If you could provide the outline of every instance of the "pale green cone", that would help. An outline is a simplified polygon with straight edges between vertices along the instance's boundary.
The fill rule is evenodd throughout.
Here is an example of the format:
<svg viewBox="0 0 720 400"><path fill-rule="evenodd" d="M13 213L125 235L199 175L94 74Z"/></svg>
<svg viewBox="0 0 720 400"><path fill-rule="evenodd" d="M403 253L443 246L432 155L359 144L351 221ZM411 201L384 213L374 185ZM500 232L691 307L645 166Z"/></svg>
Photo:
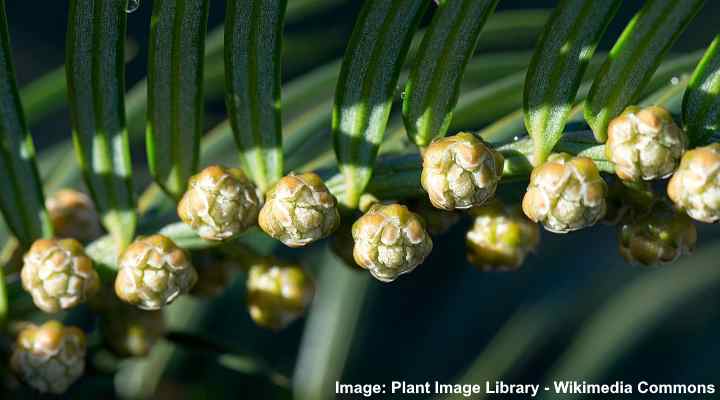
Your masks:
<svg viewBox="0 0 720 400"><path fill-rule="evenodd" d="M80 329L73 327L67 327L57 321L49 321L40 326L32 325L20 332L11 359L12 368L24 382L40 392L59 395L63 393L77 380L82 376L85 368L86 340L85 335Z"/></svg>
<svg viewBox="0 0 720 400"><path fill-rule="evenodd" d="M686 152L682 159L679 167L668 184L667 191L668 195L678 208L683 210L695 220L710 223L720 220L720 167L720 143L714 143L707 146L697 148Z"/></svg>
<svg viewBox="0 0 720 400"><path fill-rule="evenodd" d="M68 309L84 302L98 291L100 284L100 280L91 260L85 253L83 246L77 240L71 239L54 240L50 239L40 239L35 241L24 257L24 261L21 273L22 286L32 295L35 306L48 313L54 313L64 309Z"/></svg>
<svg viewBox="0 0 720 400"><path fill-rule="evenodd" d="M58 238L71 238L83 242L88 242L100 237L102 231L98 214L91 199L84 193L69 189L64 189L58 191L46 199L46 207L53 226L55 236Z"/></svg>
<svg viewBox="0 0 720 400"><path fill-rule="evenodd" d="M300 247L329 236L339 226L340 218L335 197L331 194L319 176L314 173L305 173L298 175L292 174L284 177L275 184L266 194L266 201L259 214L259 225L268 235L279 240L289 247Z"/></svg>
<svg viewBox="0 0 720 400"><path fill-rule="evenodd" d="M208 167L190 178L188 189L178 204L177 211L181 220L195 230L199 236L207 240L224 240L233 238L256 224L261 202L256 188L240 169L214 165Z"/></svg>
<svg viewBox="0 0 720 400"><path fill-rule="evenodd" d="M539 242L540 234L538 225L530 221L518 210L508 210L500 202L494 201L492 203L481 207L473 208L470 213L474 218L473 225L466 235L466 242L468 250L468 261L478 268L485 271L494 270L513 270L519 268L523 263L527 255L536 248Z"/></svg>
<svg viewBox="0 0 720 400"><path fill-rule="evenodd" d="M564 233L584 228L595 224L606 212L606 198L607 186L593 161L585 157L573 157L567 154L555 154L545 163L533 169L527 191L523 199L522 207L525 214L532 220L543 224L545 229L557 233Z"/></svg>
<svg viewBox="0 0 720 400"><path fill-rule="evenodd" d="M354 241L353 255L357 265L369 270L374 277L383 282L391 282L403 274L409 273L422 263L432 250L432 241L425 229L422 220L403 205L395 204L386 205L376 204L366 213L353 224L352 233Z"/></svg>
<svg viewBox="0 0 720 400"><path fill-rule="evenodd" d="M620 252L627 262L648 265L673 262L682 255L691 253L694 249L697 241L697 231L690 218L683 213L676 212L667 204L659 202L647 215L631 218L619 226L619 244Z"/></svg>
<svg viewBox="0 0 720 400"><path fill-rule="evenodd" d="M118 265L119 269L115 282L115 292L121 300L147 310L156 310L174 301L179 295L188 293L197 281L197 273L185 252L167 237L160 235L153 235L134 241L119 257Z"/></svg>
<svg viewBox="0 0 720 400"><path fill-rule="evenodd" d="M634 181L659 179L667 177L676 169L687 145L686 135L674 122L669 112L662 107L653 106L645 108L629 107L620 115L611 121L608 128L608 137L605 148L608 160L614 163L616 173L620 179Z"/></svg>
<svg viewBox="0 0 720 400"><path fill-rule="evenodd" d="M498 183L502 176L504 161L502 155L486 144L479 138L470 133L459 133L456 135L435 140L425 151L423 155L423 168L421 178L421 183L428 195L430 200L435 207L446 210L465 209L482 204L494 196Z"/></svg>
<svg viewBox="0 0 720 400"><path fill-rule="evenodd" d="M300 266L268 259L254 265L250 268L247 279L248 305L250 316L260 326L277 331L284 328L304 314L314 295L314 285L310 277Z"/></svg>

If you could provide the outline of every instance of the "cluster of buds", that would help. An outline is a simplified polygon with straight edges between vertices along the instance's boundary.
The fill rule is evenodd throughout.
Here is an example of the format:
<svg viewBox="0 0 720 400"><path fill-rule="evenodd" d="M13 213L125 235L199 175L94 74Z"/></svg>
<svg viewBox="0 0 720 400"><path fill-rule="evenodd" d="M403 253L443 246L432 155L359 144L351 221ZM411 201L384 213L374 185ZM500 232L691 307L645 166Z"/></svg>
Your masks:
<svg viewBox="0 0 720 400"><path fill-rule="evenodd" d="M634 181L659 179L669 177L676 168L685 149L687 140L685 134L674 122L669 112L663 108L654 106L641 109L637 107L628 107L622 114L611 121L608 128L608 137L605 148L608 160L613 162L617 176L624 180Z"/></svg>
<svg viewBox="0 0 720 400"><path fill-rule="evenodd" d="M260 326L277 331L284 328L302 315L314 296L314 285L310 277L300 266L272 260L263 260L249 268L247 280L247 297L249 312L252 319Z"/></svg>
<svg viewBox="0 0 720 400"><path fill-rule="evenodd" d="M530 178L530 182L522 203L523 212L533 221L542 223L547 230L558 233L564 233L584 228L595 224L606 213L606 203L605 199L607 187L592 159L581 157L574 157L563 153L552 155L548 161L534 169Z"/></svg>
<svg viewBox="0 0 720 400"><path fill-rule="evenodd" d="M357 265L369 270L374 277L383 282L389 282L396 279L401 275L410 272L423 262L430 252L433 246L431 238L425 229L422 220L405 206L397 204L384 205L376 204L366 213L353 224L352 233L354 243L353 254Z"/></svg>
<svg viewBox="0 0 720 400"><path fill-rule="evenodd" d="M474 221L472 228L466 233L466 242L468 249L468 261L481 270L513 270L520 267L529 253L534 250L539 242L540 234L538 225L530 221L517 209L506 209L499 201L494 201L484 206L471 209Z"/></svg>
<svg viewBox="0 0 720 400"><path fill-rule="evenodd" d="M674 261L683 254L688 254L694 250L697 238L697 231L691 220L687 215L677 212L664 202L659 202L651 208L650 212L640 216L633 216L619 226L619 239L620 253L628 263L638 263L646 265L654 265L660 263L668 263Z"/></svg>
<svg viewBox="0 0 720 400"><path fill-rule="evenodd" d="M423 158L423 168L421 178L421 184L428 194L430 200L435 207L446 210L465 209L482 204L494 195L503 172L504 160L500 154L471 133L459 133L453 136L442 138L435 141L426 149Z"/></svg>
<svg viewBox="0 0 720 400"><path fill-rule="evenodd" d="M138 239L129 246L121 255L118 260L118 272L115 282L115 291L118 297L126 302L147 310L156 310L170 303L181 294L188 293L197 280L197 273L186 253L171 240L163 235L156 234L148 237Z"/></svg>
<svg viewBox="0 0 720 400"><path fill-rule="evenodd" d="M55 193L46 200L46 206L56 237L61 238L72 238L83 242L87 242L98 238L101 234L101 230L99 217L93 203L89 197L83 193L74 190L64 189Z"/></svg>
<svg viewBox="0 0 720 400"><path fill-rule="evenodd" d="M80 329L73 327L67 327L57 321L49 321L40 326L32 325L22 330L18 336L15 348L11 360L12 367L22 380L39 392L53 394L62 394L78 379L82 376L85 365L86 343L85 335Z"/></svg>
<svg viewBox="0 0 720 400"><path fill-rule="evenodd" d="M292 174L282 178L266 193L266 202L260 212L258 221L260 226L268 235L279 240L289 247L300 247L328 236L338 227L340 220L336 199L329 191L320 177L314 173L305 173L298 175Z"/></svg>
<svg viewBox="0 0 720 400"><path fill-rule="evenodd" d="M226 240L234 237L256 224L261 202L256 188L240 169L214 165L206 168L199 173L191 177L189 181L189 188L183 196L178 205L177 209L180 219L194 229L200 237L209 240Z"/></svg>
<svg viewBox="0 0 720 400"><path fill-rule="evenodd" d="M77 241L73 239L52 240L48 239L41 239L34 242L30 249L26 254L21 272L21 278L23 286L31 295L36 306L45 312L52 313L73 307L85 301L98 291L100 284L100 280L91 260L85 253L83 246Z"/></svg>

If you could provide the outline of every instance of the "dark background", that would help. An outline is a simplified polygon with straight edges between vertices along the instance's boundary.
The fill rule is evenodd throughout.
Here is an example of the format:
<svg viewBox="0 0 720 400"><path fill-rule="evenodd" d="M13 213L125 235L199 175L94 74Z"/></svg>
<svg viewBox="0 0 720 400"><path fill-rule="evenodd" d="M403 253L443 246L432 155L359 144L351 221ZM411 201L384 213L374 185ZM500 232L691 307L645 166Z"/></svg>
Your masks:
<svg viewBox="0 0 720 400"><path fill-rule="evenodd" d="M718 266L720 228L708 225L699 226L699 253L673 265L656 268L643 268L626 265L618 254L616 233L613 227L601 226L568 235L555 235L543 232L541 246L520 271L513 273L481 273L471 268L464 259L464 235L470 221L463 221L437 240L434 252L421 268L391 284L372 283L343 377L345 383L384 383L394 379L418 383L436 380L449 383L482 354L493 372L496 367L504 380L521 383L545 382L559 362L574 354L579 360L587 359L577 348L605 359L592 381L601 383L622 380L631 384L641 380L660 383L720 383L718 332L720 325L720 282L716 276L699 290L690 291L674 302L659 304L661 296L683 285L709 263ZM9 1L7 5L16 72L21 86L63 63L67 10L66 1ZM234 344L238 348L261 354L274 369L291 376L304 323L300 321L278 335L254 329L245 312L243 282L238 282L211 304L203 304L206 314L199 330L205 334ZM271 393L290 396L260 376L234 374L199 354L187 353L174 364L163 390L179 398L193 394L194 398L264 398ZM345 1L321 14L289 23L287 31L307 33L309 40L327 40L336 45L334 52L309 64L303 60L286 60L284 79L290 80L324 61L340 58L362 1ZM128 87L145 76L148 29L152 2L143 0L139 10L129 16L128 36L138 52L127 68ZM709 1L675 46L674 51L683 52L706 47L718 30L720 1ZM63 110L33 129L36 145L41 149L70 136L67 110ZM608 50L642 1L625 1L606 34L600 49ZM557 2L502 0L497 10L553 7ZM208 104L208 128L224 118L224 105L218 101ZM221 23L224 16L224 1L211 1L210 28ZM533 344L505 370L503 362L530 338ZM111 384L111 377L99 375L87 384L97 385L102 394ZM509 200L516 199L521 187L505 187L500 195ZM594 340L577 342L579 337L596 329ZM137 163L143 163L144 152L140 148L132 154ZM594 325L601 312L608 317ZM496 353L482 353L492 345ZM502 330L509 323L512 329Z"/></svg>

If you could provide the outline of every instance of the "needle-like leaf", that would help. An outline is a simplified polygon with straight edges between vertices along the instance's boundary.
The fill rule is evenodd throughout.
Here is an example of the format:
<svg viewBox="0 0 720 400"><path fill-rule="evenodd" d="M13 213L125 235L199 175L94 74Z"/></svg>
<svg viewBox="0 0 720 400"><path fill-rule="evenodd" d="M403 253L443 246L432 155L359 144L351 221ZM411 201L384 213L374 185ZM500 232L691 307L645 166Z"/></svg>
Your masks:
<svg viewBox="0 0 720 400"><path fill-rule="evenodd" d="M125 78L124 48L127 16L124 2L113 0L71 0L70 5L66 51L66 69L69 99L69 107L72 121L75 149L83 174L84 180L101 215L103 224L112 235L120 249L132 242L136 225L136 215L132 184L132 167L126 122L124 96Z"/></svg>
<svg viewBox="0 0 720 400"><path fill-rule="evenodd" d="M150 170L158 184L171 196L177 199L184 193L189 177L196 171L199 160L199 142L203 126L204 105L203 100L203 61L209 0L154 0L154 4L150 36L148 79L148 106L146 140Z"/></svg>
<svg viewBox="0 0 720 400"><path fill-rule="evenodd" d="M244 168L263 193L272 184L283 176L283 161L280 104L281 88L281 50L283 22L287 0L227 0L225 28L225 55L226 101L229 117Z"/></svg>
<svg viewBox="0 0 720 400"><path fill-rule="evenodd" d="M704 0L648 0L629 23L613 47L603 67L596 77L585 104L584 116L599 142L604 142L607 137L607 128L610 120L619 114L628 106L637 101L645 86L664 56L691 20L704 4Z"/></svg>
<svg viewBox="0 0 720 400"><path fill-rule="evenodd" d="M28 131L15 80L15 73L11 58L11 51L4 0L0 0L0 186L0 209L7 225L23 246L29 246L36 238L52 236L52 228L44 204L44 197L35 159L35 151L31 135Z"/></svg>
<svg viewBox="0 0 720 400"><path fill-rule="evenodd" d="M358 18L345 54L338 83L333 111L333 138L336 155L347 184L347 193L340 200L343 205L352 209L357 207L361 196L371 177L376 156L384 135L398 78L414 32L430 0L367 0Z"/></svg>
<svg viewBox="0 0 720 400"><path fill-rule="evenodd" d="M621 4L619 0L598 1L592 0L563 0L558 5L549 20L537 46L525 79L524 99L523 103L526 129L534 140L534 164L542 163L549 155L562 134L585 70L605 30Z"/></svg>
<svg viewBox="0 0 720 400"><path fill-rule="evenodd" d="M403 116L408 136L418 147L423 148L429 145L433 139L445 136L453 116L452 110L457 102L460 85L466 67L475 50L481 30L487 18L494 10L498 0L452 0L440 4L423 39L415 65L412 70L404 91Z"/></svg>
<svg viewBox="0 0 720 400"><path fill-rule="evenodd" d="M689 81L688 87L683 99L683 116L684 124L692 146L704 145L712 135L720 130L720 34L712 42L697 66Z"/></svg>

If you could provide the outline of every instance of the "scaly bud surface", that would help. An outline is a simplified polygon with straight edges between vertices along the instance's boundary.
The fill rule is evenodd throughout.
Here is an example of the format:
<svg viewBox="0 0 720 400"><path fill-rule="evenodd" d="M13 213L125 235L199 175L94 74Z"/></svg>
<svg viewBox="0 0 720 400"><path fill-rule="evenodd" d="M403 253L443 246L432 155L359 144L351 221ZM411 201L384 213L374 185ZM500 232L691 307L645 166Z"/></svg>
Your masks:
<svg viewBox="0 0 720 400"><path fill-rule="evenodd" d="M629 107L620 115L611 121L608 128L608 139L606 145L606 154L608 159L614 163L616 173L620 179L634 181L659 179L667 177L676 169L687 144L685 133L676 125L668 111L662 107L652 106L647 108Z"/></svg>
<svg viewBox="0 0 720 400"><path fill-rule="evenodd" d="M115 291L118 297L126 302L147 310L156 310L172 302L177 296L189 292L197 280L197 273L185 252L175 245L173 241L162 235L157 234L147 237L138 239L127 248L119 258L118 265L119 269L115 282Z"/></svg>
<svg viewBox="0 0 720 400"><path fill-rule="evenodd" d="M677 207L685 211L690 217L703 222L711 223L720 220L720 179L717 174L720 170L720 143L714 143L707 146L694 149L687 152L682 158L680 166L668 184L667 193Z"/></svg>
<svg viewBox="0 0 720 400"><path fill-rule="evenodd" d="M314 173L304 173L299 175L287 175L280 180L266 193L266 202L260 212L259 217L259 225L268 235L279 240L290 247L300 247L328 236L338 227L340 220L336 199L329 191L320 177Z"/></svg>
<svg viewBox="0 0 720 400"><path fill-rule="evenodd" d="M12 357L11 362L14 371L20 376L22 380L35 389L43 393L62 394L83 374L85 365L86 343L85 335L80 329L73 327L66 327L58 321L49 321L40 326L32 325L20 332Z"/></svg>
<svg viewBox="0 0 720 400"><path fill-rule="evenodd" d="M100 284L99 277L93 266L91 259L86 255L83 247L77 240L71 239L54 240L50 239L40 239L35 241L25 256L21 276L23 286L31 295L36 306L47 313L53 313L76 306L91 297L98 291Z"/></svg>
<svg viewBox="0 0 720 400"><path fill-rule="evenodd" d="M500 202L495 201L490 204L472 209L471 214L474 218L473 227L467 232L466 239L468 250L468 258L469 262L482 270L513 270L520 267L529 253L534 250L539 242L540 234L538 225L530 221L518 210L507 210Z"/></svg>
<svg viewBox="0 0 720 400"><path fill-rule="evenodd" d="M420 218L402 205L396 204L384 205L376 204L365 214L354 223L352 230L354 242L353 256L358 265L369 270L372 275L379 280L385 282L393 281L403 274L410 272L423 262L432 250L432 240L426 231Z"/></svg>
<svg viewBox="0 0 720 400"><path fill-rule="evenodd" d="M435 207L446 210L465 209L482 204L489 199L494 196L498 183L502 177L504 162L502 155L484 143L481 139L470 133L459 133L453 136L442 138L435 141L427 148L423 156L423 168L421 176L421 184L428 194L430 200Z"/></svg>
<svg viewBox="0 0 720 400"><path fill-rule="evenodd" d="M225 240L236 236L256 224L261 203L256 188L240 169L214 165L208 167L190 178L189 187L179 203L177 209L180 219L194 229L199 236L207 240Z"/></svg>
<svg viewBox="0 0 720 400"><path fill-rule="evenodd" d="M50 217L54 230L55 236L59 238L70 238L78 240L82 242L87 242L98 238L101 234L100 220L96 210L90 198L83 193L73 190L65 189L57 192L46 200L46 207Z"/></svg>
<svg viewBox="0 0 720 400"><path fill-rule="evenodd" d="M668 205L664 203L659 203L646 215L631 219L620 225L619 234L619 242L620 252L627 262L648 265L653 265L661 263L668 263L674 261L682 255L691 253L695 247L697 239L697 231L690 218L685 214L676 212Z"/></svg>
<svg viewBox="0 0 720 400"><path fill-rule="evenodd" d="M534 169L531 175L530 182L522 204L524 213L532 220L543 224L547 230L557 233L564 233L593 225L606 213L606 203L605 199L607 186L593 161L585 157L573 157L567 154L554 154L548 161Z"/></svg>
<svg viewBox="0 0 720 400"><path fill-rule="evenodd" d="M279 330L284 328L302 315L314 296L314 285L311 279L300 266L272 260L266 260L252 266L249 271L247 281L249 314L258 325L274 330Z"/></svg>

